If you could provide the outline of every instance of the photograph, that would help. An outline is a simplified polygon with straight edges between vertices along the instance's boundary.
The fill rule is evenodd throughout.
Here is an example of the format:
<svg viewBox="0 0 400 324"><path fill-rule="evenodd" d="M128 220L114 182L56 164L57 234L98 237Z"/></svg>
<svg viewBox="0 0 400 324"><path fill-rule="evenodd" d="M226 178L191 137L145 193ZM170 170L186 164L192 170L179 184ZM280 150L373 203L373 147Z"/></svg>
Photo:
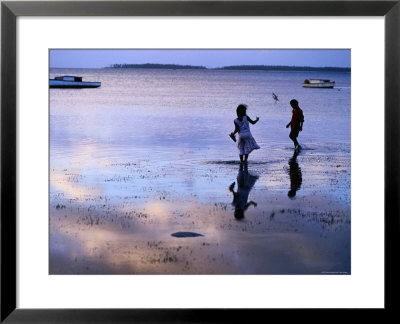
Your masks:
<svg viewBox="0 0 400 324"><path fill-rule="evenodd" d="M126 49L50 48L49 57L49 126L49 275L351 275L351 49Z"/></svg>
<svg viewBox="0 0 400 324"><path fill-rule="evenodd" d="M2 185L1 212L1 293L0 322L108 323L235 322L240 317L253 318L278 312L306 313L326 311L340 315L342 310L366 311L361 317L391 318L397 309L394 291L398 285L393 263L399 241L398 214L399 112L400 3L396 1L236 1L231 0L201 1L27 1L8 0L1 3L1 133Z"/></svg>

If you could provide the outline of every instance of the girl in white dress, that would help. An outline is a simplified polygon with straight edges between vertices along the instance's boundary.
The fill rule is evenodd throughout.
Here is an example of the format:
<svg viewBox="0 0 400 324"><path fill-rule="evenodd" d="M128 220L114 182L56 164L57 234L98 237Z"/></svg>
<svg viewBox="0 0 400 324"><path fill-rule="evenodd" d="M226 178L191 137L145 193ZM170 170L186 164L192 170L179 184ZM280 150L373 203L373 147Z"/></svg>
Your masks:
<svg viewBox="0 0 400 324"><path fill-rule="evenodd" d="M255 121L246 115L247 106L241 103L236 110L238 118L234 120L235 130L229 136L236 142L235 134L239 132L239 138L238 145L240 161L243 162L247 162L248 156L254 149L259 149L260 147L256 142L251 133L249 123L253 124L253 125L257 123L259 119L257 116Z"/></svg>

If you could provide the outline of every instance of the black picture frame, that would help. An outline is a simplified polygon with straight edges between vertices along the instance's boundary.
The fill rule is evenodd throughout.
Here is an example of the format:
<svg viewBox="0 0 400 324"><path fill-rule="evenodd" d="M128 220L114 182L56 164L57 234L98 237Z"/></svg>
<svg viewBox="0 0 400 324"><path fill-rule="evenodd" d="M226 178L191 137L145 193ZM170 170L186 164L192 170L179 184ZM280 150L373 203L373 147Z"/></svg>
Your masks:
<svg viewBox="0 0 400 324"><path fill-rule="evenodd" d="M400 0L390 1L320 1L270 1L170 1L69 1L1 1L1 8L1 297L1 323L12 323L160 323L237 322L244 316L251 322L266 321L268 315L286 310L268 309L69 309L16 309L16 207L17 180L16 165L17 161L16 84L16 19L20 16L384 16L385 24L385 199L385 309L366 310L362 313L370 319L385 320L381 317L396 311L397 303L396 296L399 281L395 262L398 256L400 222L399 217L399 158L400 152L399 141L400 115ZM293 310L297 319L306 318L311 321L309 311L322 312L316 309L300 310ZM336 314L345 309L327 310L334 319ZM373 131L373 125L369 125L367 131Z"/></svg>

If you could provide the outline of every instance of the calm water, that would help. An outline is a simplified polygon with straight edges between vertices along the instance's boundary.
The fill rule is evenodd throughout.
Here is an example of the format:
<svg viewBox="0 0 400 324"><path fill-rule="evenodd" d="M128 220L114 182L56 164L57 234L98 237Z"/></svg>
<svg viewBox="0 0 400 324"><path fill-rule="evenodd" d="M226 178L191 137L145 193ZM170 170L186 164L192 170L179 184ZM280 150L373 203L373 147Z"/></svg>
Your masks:
<svg viewBox="0 0 400 324"><path fill-rule="evenodd" d="M350 274L350 131L350 119L350 73L163 70L108 69L50 69L50 78L59 75L78 75L89 81L102 81L99 89L50 89L50 273L110 273L137 274L158 273L286 274L343 272ZM227 136L234 128L235 108L240 103L248 104L248 116L261 120L250 128L261 149L250 154L248 169L240 169L236 144ZM295 157L286 126L292 115L289 100L297 98L305 116L304 130L298 138L303 150ZM303 89L300 84L307 78L323 78L337 81L334 89ZM199 233L204 236L188 238L171 237L172 232L189 231ZM279 102L274 101L272 93L278 94Z"/></svg>

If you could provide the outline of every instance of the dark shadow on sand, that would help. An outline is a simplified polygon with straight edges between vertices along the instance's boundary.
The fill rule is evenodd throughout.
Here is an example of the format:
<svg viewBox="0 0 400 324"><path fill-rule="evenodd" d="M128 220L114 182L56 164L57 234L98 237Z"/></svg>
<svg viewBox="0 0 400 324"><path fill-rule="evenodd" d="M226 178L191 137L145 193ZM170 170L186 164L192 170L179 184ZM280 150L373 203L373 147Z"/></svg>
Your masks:
<svg viewBox="0 0 400 324"><path fill-rule="evenodd" d="M205 162L205 164L218 165L235 165L240 166L241 164L242 163L238 160L234 160L226 161L221 160L219 161L209 161ZM263 165L270 164L275 162L279 162L278 160L276 161L253 161L247 162L248 164L253 165Z"/></svg>
<svg viewBox="0 0 400 324"><path fill-rule="evenodd" d="M198 233L190 232L177 232L170 235L174 237L181 238L194 237L205 236L203 235Z"/></svg>

